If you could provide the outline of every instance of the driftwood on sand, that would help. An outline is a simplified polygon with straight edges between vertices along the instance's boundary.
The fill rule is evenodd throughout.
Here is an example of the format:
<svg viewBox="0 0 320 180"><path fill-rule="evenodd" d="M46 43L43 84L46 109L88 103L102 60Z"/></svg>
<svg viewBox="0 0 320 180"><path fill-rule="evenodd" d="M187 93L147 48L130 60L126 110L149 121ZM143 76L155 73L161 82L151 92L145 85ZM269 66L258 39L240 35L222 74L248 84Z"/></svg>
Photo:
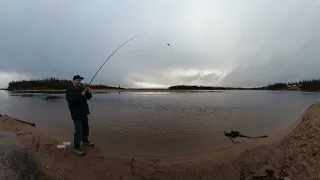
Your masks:
<svg viewBox="0 0 320 180"><path fill-rule="evenodd" d="M5 117L19 122L30 125L31 126L35 126L35 123L25 121L14 118L9 116L0 114L0 117Z"/></svg>
<svg viewBox="0 0 320 180"><path fill-rule="evenodd" d="M224 134L225 136L229 137L229 139L234 143L235 141L233 140L237 137L248 138L254 138L252 139L259 138L264 138L268 137L267 135L254 137L250 136L243 135L238 131L232 131L228 133L228 131L227 133L225 129Z"/></svg>

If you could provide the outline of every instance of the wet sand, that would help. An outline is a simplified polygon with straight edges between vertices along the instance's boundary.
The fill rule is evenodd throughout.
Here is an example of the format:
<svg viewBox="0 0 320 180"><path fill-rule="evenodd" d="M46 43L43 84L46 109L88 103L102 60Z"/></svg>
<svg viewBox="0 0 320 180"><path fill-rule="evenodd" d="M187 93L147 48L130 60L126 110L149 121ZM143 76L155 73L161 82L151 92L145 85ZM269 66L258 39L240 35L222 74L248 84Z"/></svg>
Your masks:
<svg viewBox="0 0 320 180"><path fill-rule="evenodd" d="M320 153L318 152L320 148L320 104L314 104L308 108L304 114L290 127L284 132L279 133L278 137L261 140L255 140L239 139L242 143L236 143L233 147L223 150L188 157L164 159L136 157L123 157L105 153L105 149L98 146L93 148L85 149L89 153L85 156L81 157L74 155L71 147L66 150L57 150L56 145L68 140L70 141L70 137L62 137L44 132L37 128L16 121L7 117L0 117L0 129L16 134L19 138L25 147L29 149L39 166L47 175L56 179L89 179L93 180L98 179L151 179L155 180L166 179L182 179L186 180L197 179L229 179L233 180L246 179L266 179L266 170L274 173L274 177L268 179L283 179L285 176L292 180L297 179L301 180L308 179L320 179Z"/></svg>
<svg viewBox="0 0 320 180"><path fill-rule="evenodd" d="M22 179L27 180L46 179L43 173L40 172L39 167L37 167L36 163L33 159L32 154L28 152L28 150L21 144L19 140L14 134L7 132L0 131L0 179L20 180Z"/></svg>

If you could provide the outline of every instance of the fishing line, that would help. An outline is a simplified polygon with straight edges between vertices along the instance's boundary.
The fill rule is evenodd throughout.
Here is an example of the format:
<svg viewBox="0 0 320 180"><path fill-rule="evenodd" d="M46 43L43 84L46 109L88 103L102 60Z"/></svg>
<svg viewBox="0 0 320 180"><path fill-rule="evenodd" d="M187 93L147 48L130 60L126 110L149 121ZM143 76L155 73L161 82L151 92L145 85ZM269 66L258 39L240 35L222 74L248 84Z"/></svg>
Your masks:
<svg viewBox="0 0 320 180"><path fill-rule="evenodd" d="M133 37L128 40L121 45L107 58L99 68L95 74L94 75L89 84L89 86L90 86L93 80L104 65L117 51L127 43L136 38L140 36L141 35L137 35Z"/></svg>
<svg viewBox="0 0 320 180"><path fill-rule="evenodd" d="M127 43L136 38L142 35L139 35L141 34L137 35L131 38L118 47L103 63L96 72L92 78L88 85L90 86L92 82L98 73L109 59L122 47ZM167 45L168 46L170 47L174 50L173 46L172 48L171 46L168 42ZM148 33L145 33L146 36Z"/></svg>
<svg viewBox="0 0 320 180"><path fill-rule="evenodd" d="M301 104L300 112L299 116L301 116L303 105L303 101Z"/></svg>

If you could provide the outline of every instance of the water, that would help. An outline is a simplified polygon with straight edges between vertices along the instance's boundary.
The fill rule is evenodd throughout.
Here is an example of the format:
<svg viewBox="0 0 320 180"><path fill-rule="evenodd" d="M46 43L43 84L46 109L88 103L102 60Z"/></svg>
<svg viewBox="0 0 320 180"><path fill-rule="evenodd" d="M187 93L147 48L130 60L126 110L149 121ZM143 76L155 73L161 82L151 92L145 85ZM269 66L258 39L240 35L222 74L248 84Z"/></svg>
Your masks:
<svg viewBox="0 0 320 180"><path fill-rule="evenodd" d="M300 112L313 103L319 101L320 93L294 92L248 91L223 91L221 92L191 92L187 93L167 92L156 93L138 92L109 93L105 94L94 94L93 99L89 101L91 113L90 118L90 138L97 145L104 148L107 153L128 156L135 156L171 158L210 152L226 148L232 145L222 133L223 130L238 130L246 135L267 135L272 136L282 131L299 118ZM64 94L55 94L58 98L45 98L41 96L26 97L14 96L10 93L5 91L0 91L0 113L6 114L21 119L35 122L37 127L68 136L71 140L74 131Z"/></svg>

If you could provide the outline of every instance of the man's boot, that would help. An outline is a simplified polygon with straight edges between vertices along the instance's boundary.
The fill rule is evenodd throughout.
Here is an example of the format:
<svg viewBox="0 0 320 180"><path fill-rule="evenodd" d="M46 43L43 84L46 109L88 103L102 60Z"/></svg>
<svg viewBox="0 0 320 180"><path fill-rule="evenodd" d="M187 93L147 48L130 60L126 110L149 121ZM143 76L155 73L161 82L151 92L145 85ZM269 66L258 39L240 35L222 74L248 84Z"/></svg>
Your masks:
<svg viewBox="0 0 320 180"><path fill-rule="evenodd" d="M94 147L94 144L90 142L87 138L83 138L82 143L84 146L90 147Z"/></svg>

